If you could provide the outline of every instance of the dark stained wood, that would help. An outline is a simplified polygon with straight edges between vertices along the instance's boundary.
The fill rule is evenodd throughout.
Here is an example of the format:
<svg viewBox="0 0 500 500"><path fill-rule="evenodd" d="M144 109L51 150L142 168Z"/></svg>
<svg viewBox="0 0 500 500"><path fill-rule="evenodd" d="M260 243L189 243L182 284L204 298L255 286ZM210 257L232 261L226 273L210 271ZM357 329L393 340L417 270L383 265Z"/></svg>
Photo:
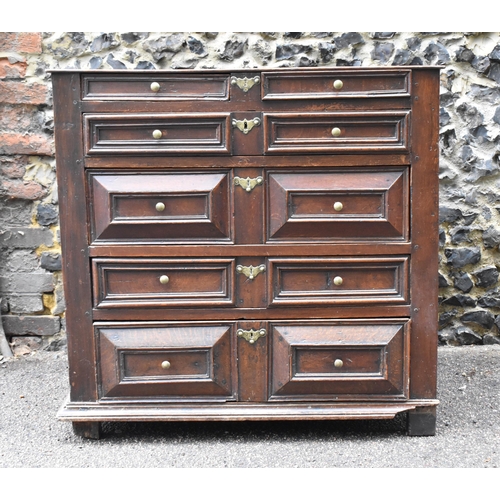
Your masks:
<svg viewBox="0 0 500 500"><path fill-rule="evenodd" d="M294 99L326 99L365 98L376 95L409 95L411 71L407 70L398 70L392 71L385 69L378 72L370 71L364 72L361 68L355 72L338 69L318 71L314 73L295 71L282 71L262 74L264 91L263 100ZM335 88L334 83L339 80L343 83L341 88Z"/></svg>
<svg viewBox="0 0 500 500"><path fill-rule="evenodd" d="M135 242L139 240L154 240L162 242L209 241L230 241L232 233L232 218L230 214L232 191L230 184L231 180L226 172L203 172L161 173L105 171L89 173L90 209L92 241L107 243L115 241Z"/></svg>
<svg viewBox="0 0 500 500"><path fill-rule="evenodd" d="M232 399L234 390L233 371L233 344L234 330L231 325L192 325L174 324L150 326L136 325L111 325L97 325L96 330L99 346L100 385L102 398L122 397L147 398L217 398L225 400Z"/></svg>
<svg viewBox="0 0 500 500"><path fill-rule="evenodd" d="M439 74L435 67L351 68L177 71L57 71L54 75L55 120L68 326L71 395L59 416L73 421L76 434L97 438L100 423L109 420L221 420L391 418L398 412L409 411L409 435L431 435L435 427L437 279L437 153ZM241 89L237 79L255 84Z"/></svg>
<svg viewBox="0 0 500 500"><path fill-rule="evenodd" d="M269 187L268 206L268 240L315 241L380 239L385 242L392 239L408 239L409 190L407 170L392 170L388 167L375 170L367 169L359 171L353 169L330 172L306 172L302 170L294 172L270 172L267 181Z"/></svg>
<svg viewBox="0 0 500 500"><path fill-rule="evenodd" d="M66 306L66 325L69 365L70 397L75 401L92 401L97 399L97 386L95 372L96 363L94 337L91 333L92 329L91 277L88 245L87 216L86 210L85 178L82 145L82 121L80 107L80 79L78 73L53 74L53 90L57 97L54 101L55 143L57 154L58 197L59 203L64 286Z"/></svg>
<svg viewBox="0 0 500 500"><path fill-rule="evenodd" d="M272 386L272 398L292 396L296 399L329 399L333 397L341 399L358 399L361 394L369 400L381 396L388 398L404 398L407 393L408 355L407 324L399 322L371 323L353 322L310 323L298 321L293 324L272 324L271 382Z"/></svg>
<svg viewBox="0 0 500 500"><path fill-rule="evenodd" d="M263 113L264 150L266 154L299 154L338 153L366 151L376 152L393 151L408 151L408 112L390 112L371 113L367 112L346 114L330 113L285 113L279 114ZM332 135L332 131L337 128L339 132L338 136Z"/></svg>

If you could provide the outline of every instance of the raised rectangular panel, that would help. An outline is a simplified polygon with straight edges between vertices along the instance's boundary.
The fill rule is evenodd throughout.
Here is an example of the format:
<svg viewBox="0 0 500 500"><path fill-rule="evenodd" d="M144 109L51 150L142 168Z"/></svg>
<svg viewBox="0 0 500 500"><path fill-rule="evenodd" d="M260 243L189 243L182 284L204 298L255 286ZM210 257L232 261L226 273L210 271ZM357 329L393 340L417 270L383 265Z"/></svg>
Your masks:
<svg viewBox="0 0 500 500"><path fill-rule="evenodd" d="M234 288L235 264L234 259L130 259L95 258L92 262L92 267L94 290L94 307L99 308L128 308L196 306L234 306Z"/></svg>
<svg viewBox="0 0 500 500"><path fill-rule="evenodd" d="M163 324L147 325L138 323L104 324L96 324L95 330L99 352L99 385L101 398L174 399L234 399L235 386L236 381L233 374L234 354L233 336L233 325L215 324L210 325L196 324Z"/></svg>
<svg viewBox="0 0 500 500"><path fill-rule="evenodd" d="M408 281L409 259L406 255L401 257L347 258L313 258L287 259L273 258L269 259L269 304L275 306L337 304L362 305L379 304L403 304L409 301Z"/></svg>
<svg viewBox="0 0 500 500"><path fill-rule="evenodd" d="M353 169L343 169L327 172L272 172L268 174L267 190L268 218L267 238L271 240L312 241L384 239L405 240L409 238L408 202L409 198L408 173L407 169L382 168L357 170Z"/></svg>
<svg viewBox="0 0 500 500"><path fill-rule="evenodd" d="M268 154L326 154L336 152L361 152L365 151L380 152L408 152L408 111L387 111L371 112L367 111L362 113L263 113L264 147L264 152Z"/></svg>
<svg viewBox="0 0 500 500"><path fill-rule="evenodd" d="M410 71L386 71L376 72L359 70L355 72L338 69L331 71L319 71L315 73L297 71L263 72L263 100L319 99L330 99L405 96L410 96ZM335 82L342 82L335 87Z"/></svg>
<svg viewBox="0 0 500 500"><path fill-rule="evenodd" d="M113 241L125 242L152 241L159 241L163 243L194 242L206 240L228 242L232 237L232 218L230 218L231 194L227 172L155 173L106 171L108 172L89 172L89 185L93 202L90 206L91 229L92 241L97 243Z"/></svg>
<svg viewBox="0 0 500 500"><path fill-rule="evenodd" d="M191 76L174 75L170 76L154 73L130 76L126 75L115 76L101 75L87 75L83 77L83 100L148 100L171 101L210 100L223 101L229 99L229 75L209 75Z"/></svg>
<svg viewBox="0 0 500 500"><path fill-rule="evenodd" d="M115 154L206 154L230 155L230 113L177 113L175 114L129 114L125 115L103 114L98 115L84 114L85 144L85 151L86 155Z"/></svg>
<svg viewBox="0 0 500 500"><path fill-rule="evenodd" d="M407 397L408 377L408 344L409 324L406 320L362 321L335 321L316 322L274 323L271 328L272 344L271 399L287 398L306 400L336 398L341 400L359 399L362 395L368 399L403 398Z"/></svg>

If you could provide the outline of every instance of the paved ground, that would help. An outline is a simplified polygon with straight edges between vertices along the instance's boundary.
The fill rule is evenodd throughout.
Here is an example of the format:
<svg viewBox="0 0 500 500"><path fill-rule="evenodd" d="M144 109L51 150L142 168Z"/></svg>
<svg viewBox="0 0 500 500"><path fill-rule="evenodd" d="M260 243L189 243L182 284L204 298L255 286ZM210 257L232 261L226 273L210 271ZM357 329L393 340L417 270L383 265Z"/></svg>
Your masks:
<svg viewBox="0 0 500 500"><path fill-rule="evenodd" d="M68 391L66 353L45 353L0 364L0 467L36 468L41 467L187 467L204 468L281 467L285 468L350 467L491 468L500 466L500 346L472 346L468 347L443 347L439 349L439 400L437 435L433 437L409 437L405 435L405 421L402 417L391 421L259 423L119 423L106 425L102 440L96 441L86 440L73 435L70 423L56 421L55 416Z"/></svg>

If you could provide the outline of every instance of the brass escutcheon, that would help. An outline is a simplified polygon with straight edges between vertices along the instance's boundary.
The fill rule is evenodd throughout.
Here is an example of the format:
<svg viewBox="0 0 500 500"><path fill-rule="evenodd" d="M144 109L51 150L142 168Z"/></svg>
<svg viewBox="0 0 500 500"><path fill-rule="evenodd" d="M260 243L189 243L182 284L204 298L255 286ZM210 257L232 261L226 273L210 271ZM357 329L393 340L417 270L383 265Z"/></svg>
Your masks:
<svg viewBox="0 0 500 500"><path fill-rule="evenodd" d="M234 179L234 183L236 186L240 186L248 192L252 191L255 187L262 184L264 179L260 176L253 178L248 177L246 178L241 178L235 175Z"/></svg>
<svg viewBox="0 0 500 500"><path fill-rule="evenodd" d="M238 329L236 334L240 337L244 338L246 340L251 344L255 343L259 338L265 336L266 334L266 330L262 328L262 329L258 330L254 330L252 329L248 330Z"/></svg>
<svg viewBox="0 0 500 500"><path fill-rule="evenodd" d="M239 120L233 119L232 122L232 126L239 129L242 133L247 134L255 127L253 126L258 126L262 123L261 122L260 118L256 117L255 118L248 120L247 119Z"/></svg>
<svg viewBox="0 0 500 500"><path fill-rule="evenodd" d="M263 264L260 265L255 267L253 266L245 266L239 265L236 267L236 271L241 274L245 275L247 277L251 280L252 280L259 274L265 271L267 267Z"/></svg>
<svg viewBox="0 0 500 500"><path fill-rule="evenodd" d="M260 81L260 76L256 76L252 78L243 77L243 78L232 77L231 80L231 84L234 85L238 86L243 92L248 92L254 85L259 83Z"/></svg>

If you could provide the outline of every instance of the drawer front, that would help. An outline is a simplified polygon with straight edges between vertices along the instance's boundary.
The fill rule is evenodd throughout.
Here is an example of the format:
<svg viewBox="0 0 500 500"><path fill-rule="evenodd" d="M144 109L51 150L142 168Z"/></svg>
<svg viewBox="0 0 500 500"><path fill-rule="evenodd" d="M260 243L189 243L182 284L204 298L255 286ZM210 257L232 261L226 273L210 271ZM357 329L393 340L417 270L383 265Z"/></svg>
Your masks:
<svg viewBox="0 0 500 500"><path fill-rule="evenodd" d="M335 71L319 71L314 74L299 71L294 72L263 73L263 100L315 99L336 99L340 98L410 96L410 71L402 71L364 72L360 70L354 73L347 71L337 70Z"/></svg>
<svg viewBox="0 0 500 500"><path fill-rule="evenodd" d="M197 306L234 306L234 284L235 266L234 259L118 259L98 258L92 260L94 307L99 308L127 308Z"/></svg>
<svg viewBox="0 0 500 500"><path fill-rule="evenodd" d="M321 258L286 259L269 258L269 286L268 295L272 306L339 304L359 305L380 304L404 304L409 302L408 274L409 270L409 257L346 258L325 259Z"/></svg>
<svg viewBox="0 0 500 500"><path fill-rule="evenodd" d="M145 399L149 398L196 399L218 399L229 400L234 398L236 383L234 379L234 364L233 325L218 325L162 324L158 325L124 324L104 324L97 324L95 329L99 352L100 370L99 376L100 398L123 397Z"/></svg>
<svg viewBox="0 0 500 500"><path fill-rule="evenodd" d="M268 154L313 153L322 154L334 152L364 152L369 151L378 152L408 152L408 120L409 112L404 111L396 112L334 113L296 113L263 114L264 136L264 151Z"/></svg>
<svg viewBox="0 0 500 500"><path fill-rule="evenodd" d="M229 75L179 76L168 76L155 73L147 75L139 76L120 75L120 77L99 75L89 75L83 77L83 100L103 100L107 101L124 100L166 100L170 101L211 100L224 101L229 99Z"/></svg>
<svg viewBox="0 0 500 500"><path fill-rule="evenodd" d="M92 202L89 208L91 223L91 239L93 243L132 242L190 243L210 240L214 243L227 243L232 239L231 196L230 184L227 173L194 172L190 173L151 173L107 171L107 172L89 172L88 181Z"/></svg>
<svg viewBox="0 0 500 500"><path fill-rule="evenodd" d="M230 113L198 114L194 113L176 114L98 115L84 114L85 144L85 151L86 155L107 154L207 154L230 155Z"/></svg>
<svg viewBox="0 0 500 500"><path fill-rule="evenodd" d="M365 169L363 171L339 170L328 172L303 172L268 173L268 214L267 240L316 241L378 239L407 240L409 236L409 217L408 213L409 193L408 173L406 169L387 168L383 170Z"/></svg>
<svg viewBox="0 0 500 500"><path fill-rule="evenodd" d="M278 323L272 324L272 350L271 399L327 399L333 396L340 400L353 400L365 397L369 399L402 398L407 397L408 385L408 339L409 323L403 320L385 321L357 321L353 321Z"/></svg>

